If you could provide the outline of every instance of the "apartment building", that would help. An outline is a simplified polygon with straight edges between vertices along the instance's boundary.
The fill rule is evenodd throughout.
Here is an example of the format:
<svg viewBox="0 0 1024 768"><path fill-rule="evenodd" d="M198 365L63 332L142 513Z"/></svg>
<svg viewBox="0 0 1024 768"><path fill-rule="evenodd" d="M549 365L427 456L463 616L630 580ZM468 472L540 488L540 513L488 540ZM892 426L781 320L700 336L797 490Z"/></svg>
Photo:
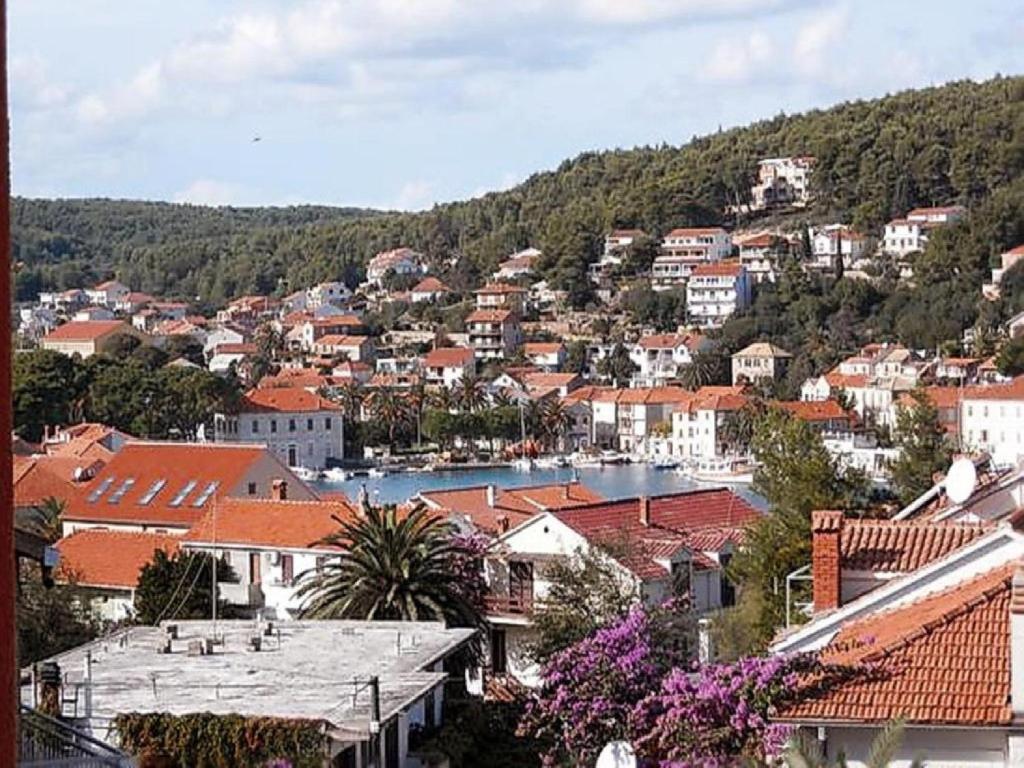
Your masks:
<svg viewBox="0 0 1024 768"><path fill-rule="evenodd" d="M521 330L518 315L514 312L507 309L476 309L465 319L469 345L476 354L477 359L487 360L492 359L503 359L511 357L521 342Z"/></svg>
<svg viewBox="0 0 1024 768"><path fill-rule="evenodd" d="M678 228L667 233L662 240L661 252L652 265L652 285L657 291L684 285L697 266L716 263L730 257L734 247L727 231L718 227L710 228Z"/></svg>
<svg viewBox="0 0 1024 768"><path fill-rule="evenodd" d="M631 383L635 387L659 387L677 381L685 367L691 364L695 353L707 347L709 343L705 337L697 332L683 334L655 334L642 337L629 348L630 358L637 367Z"/></svg>
<svg viewBox="0 0 1024 768"><path fill-rule="evenodd" d="M762 379L777 381L784 376L793 357L791 353L776 345L765 342L754 342L731 356L732 384L753 383Z"/></svg>
<svg viewBox="0 0 1024 768"><path fill-rule="evenodd" d="M686 287L687 297L687 314L691 324L702 327L717 327L734 314L750 306L752 299L752 289L749 276L742 264L737 261L726 261L717 263L699 265L694 268Z"/></svg>
<svg viewBox="0 0 1024 768"><path fill-rule="evenodd" d="M757 181L751 188L751 207L756 210L779 206L805 206L811 199L810 181L816 158L808 156L769 158L759 161Z"/></svg>

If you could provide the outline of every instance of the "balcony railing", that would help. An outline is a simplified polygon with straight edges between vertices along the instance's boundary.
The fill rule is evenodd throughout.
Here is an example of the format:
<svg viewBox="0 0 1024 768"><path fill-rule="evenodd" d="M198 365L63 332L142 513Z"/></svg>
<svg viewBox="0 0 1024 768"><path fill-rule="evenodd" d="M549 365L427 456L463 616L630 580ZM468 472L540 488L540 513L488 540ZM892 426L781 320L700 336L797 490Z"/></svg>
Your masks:
<svg viewBox="0 0 1024 768"><path fill-rule="evenodd" d="M499 615L532 615L534 607L533 595L512 595L491 593L485 596L485 607L488 614Z"/></svg>
<svg viewBox="0 0 1024 768"><path fill-rule="evenodd" d="M129 757L116 749L73 728L64 722L47 716L35 710L22 706L20 716L18 766L35 766L39 768L130 768L133 764Z"/></svg>

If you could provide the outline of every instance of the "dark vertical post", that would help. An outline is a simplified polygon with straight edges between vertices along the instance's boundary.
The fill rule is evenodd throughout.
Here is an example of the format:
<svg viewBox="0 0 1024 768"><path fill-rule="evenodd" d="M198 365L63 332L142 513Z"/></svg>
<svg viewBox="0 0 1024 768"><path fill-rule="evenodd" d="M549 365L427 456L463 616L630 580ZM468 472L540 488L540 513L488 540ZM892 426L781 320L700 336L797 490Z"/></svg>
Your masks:
<svg viewBox="0 0 1024 768"><path fill-rule="evenodd" d="M2 261L0 265L0 382L0 504L0 755L9 756L17 754L17 722L18 702L16 668L16 632L15 628L16 580L13 526L13 490L11 442L12 416L11 353L11 252L10 229L9 122L7 86L6 0L0 0L0 250Z"/></svg>

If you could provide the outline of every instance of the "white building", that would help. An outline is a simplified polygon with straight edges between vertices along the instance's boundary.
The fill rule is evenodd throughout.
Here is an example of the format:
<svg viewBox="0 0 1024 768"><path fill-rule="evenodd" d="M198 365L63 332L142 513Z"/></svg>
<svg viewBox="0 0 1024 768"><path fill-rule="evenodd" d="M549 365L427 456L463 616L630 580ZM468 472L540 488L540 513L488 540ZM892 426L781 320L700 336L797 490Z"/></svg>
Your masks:
<svg viewBox="0 0 1024 768"><path fill-rule="evenodd" d="M811 200L810 180L816 158L805 156L770 158L759 161L757 182L751 187L752 208L756 210L779 205L805 206Z"/></svg>
<svg viewBox="0 0 1024 768"><path fill-rule="evenodd" d="M610 276L613 271L623 264L625 251L639 238L646 237L646 233L638 229L617 229L612 231L605 236L603 252L597 261L589 265L588 270L591 281L599 283Z"/></svg>
<svg viewBox="0 0 1024 768"><path fill-rule="evenodd" d="M671 416L671 434L670 451L672 455L689 462L726 457L737 452L726 438L725 425L729 418L748 404L748 398L742 394L742 387L703 387L688 398L678 403Z"/></svg>
<svg viewBox="0 0 1024 768"><path fill-rule="evenodd" d="M730 236L724 229L717 227L711 228L681 228L675 229L666 234L662 241L661 252L652 265L652 285L657 290L683 285L697 266L719 262L732 254L733 246Z"/></svg>
<svg viewBox="0 0 1024 768"><path fill-rule="evenodd" d="M110 280L99 284L94 287L85 290L86 297L89 303L113 308L120 302L125 301L131 292L129 288L123 284L115 280Z"/></svg>
<svg viewBox="0 0 1024 768"><path fill-rule="evenodd" d="M963 388L960 399L960 433L966 449L987 452L997 466L1009 466L1019 464L1024 458L1024 376L1019 376L1009 383L973 386Z"/></svg>
<svg viewBox="0 0 1024 768"><path fill-rule="evenodd" d="M418 303L437 301L452 291L441 281L438 278L431 276L426 277L410 290L410 301L415 304Z"/></svg>
<svg viewBox="0 0 1024 768"><path fill-rule="evenodd" d="M732 382L735 385L742 382L753 383L761 379L778 380L784 376L792 358L792 354L778 346L767 342L754 342L731 356Z"/></svg>
<svg viewBox="0 0 1024 768"><path fill-rule="evenodd" d="M534 273L537 259L542 255L540 250L530 247L512 254L504 261L500 263L497 270L491 275L495 281L513 280Z"/></svg>
<svg viewBox="0 0 1024 768"><path fill-rule="evenodd" d="M521 331L518 316L515 312L505 309L476 309L466 319L466 326L469 344L475 352L477 358L487 360L511 357L521 341Z"/></svg>
<svg viewBox="0 0 1024 768"><path fill-rule="evenodd" d="M845 225L833 224L813 231L811 239L812 251L812 261L805 266L810 269L832 272L836 269L838 253L841 249L844 267L851 268L868 255L871 243L868 237L854 231Z"/></svg>
<svg viewBox="0 0 1024 768"><path fill-rule="evenodd" d="M638 367L631 384L635 387L653 387L662 386L678 380L683 369L691 363L695 352L706 347L708 342L704 336L698 333L684 334L656 334L642 337L629 348L630 359Z"/></svg>
<svg viewBox="0 0 1024 768"><path fill-rule="evenodd" d="M476 356L473 349L456 347L436 348L425 355L422 362L425 383L450 389L465 378L475 376L476 366Z"/></svg>
<svg viewBox="0 0 1024 768"><path fill-rule="evenodd" d="M719 326L732 315L749 307L752 299L752 292L750 278L743 265L735 261L728 261L719 263L702 265L695 267L687 284L687 313L691 323L698 326L709 327Z"/></svg>
<svg viewBox="0 0 1024 768"><path fill-rule="evenodd" d="M1022 260L1024 260L1024 243L1008 250L1002 253L1000 259L1000 267L992 270L990 283L983 286L983 295L990 300L997 300L1000 296L1000 284L1005 273Z"/></svg>
<svg viewBox="0 0 1024 768"><path fill-rule="evenodd" d="M387 274L404 275L421 275L426 271L423 262L423 255L410 248L403 247L378 253L368 262L366 274L368 282L379 286Z"/></svg>
<svg viewBox="0 0 1024 768"><path fill-rule="evenodd" d="M740 262L745 268L755 283L775 282L778 274L780 262L791 253L791 244L783 237L770 233L762 233L743 237L734 237L734 243L738 249Z"/></svg>
<svg viewBox="0 0 1024 768"><path fill-rule="evenodd" d="M567 354L565 346L560 342L526 342L523 346L524 355L528 362L546 372L559 372L566 361Z"/></svg>
<svg viewBox="0 0 1024 768"><path fill-rule="evenodd" d="M912 209L903 219L895 219L886 224L882 244L882 252L901 258L911 253L922 251L927 243L930 231L937 227L955 222L961 219L965 213L965 209L959 206L949 206L947 207L923 208Z"/></svg>
<svg viewBox="0 0 1024 768"><path fill-rule="evenodd" d="M341 406L305 389L294 387L253 389L244 396L236 414L217 414L215 418L215 438L217 442L252 443L264 445L289 467L323 469L343 459L343 422Z"/></svg>

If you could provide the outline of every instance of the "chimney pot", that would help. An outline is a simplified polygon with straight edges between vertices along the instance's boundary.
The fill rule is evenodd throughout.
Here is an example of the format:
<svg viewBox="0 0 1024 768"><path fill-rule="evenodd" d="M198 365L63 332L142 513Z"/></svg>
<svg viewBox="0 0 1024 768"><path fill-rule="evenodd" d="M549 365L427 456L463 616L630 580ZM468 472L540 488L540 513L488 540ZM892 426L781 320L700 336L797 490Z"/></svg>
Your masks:
<svg viewBox="0 0 1024 768"><path fill-rule="evenodd" d="M842 511L832 510L820 510L812 512L812 558L811 571L813 586L813 608L815 613L839 608L841 602L841 539L844 517Z"/></svg>
<svg viewBox="0 0 1024 768"><path fill-rule="evenodd" d="M646 527L650 525L650 498L645 495L639 498L639 520L641 525Z"/></svg>
<svg viewBox="0 0 1024 768"><path fill-rule="evenodd" d="M275 500L282 501L287 499L287 482L283 479L275 479L272 484L272 490L271 497Z"/></svg>

